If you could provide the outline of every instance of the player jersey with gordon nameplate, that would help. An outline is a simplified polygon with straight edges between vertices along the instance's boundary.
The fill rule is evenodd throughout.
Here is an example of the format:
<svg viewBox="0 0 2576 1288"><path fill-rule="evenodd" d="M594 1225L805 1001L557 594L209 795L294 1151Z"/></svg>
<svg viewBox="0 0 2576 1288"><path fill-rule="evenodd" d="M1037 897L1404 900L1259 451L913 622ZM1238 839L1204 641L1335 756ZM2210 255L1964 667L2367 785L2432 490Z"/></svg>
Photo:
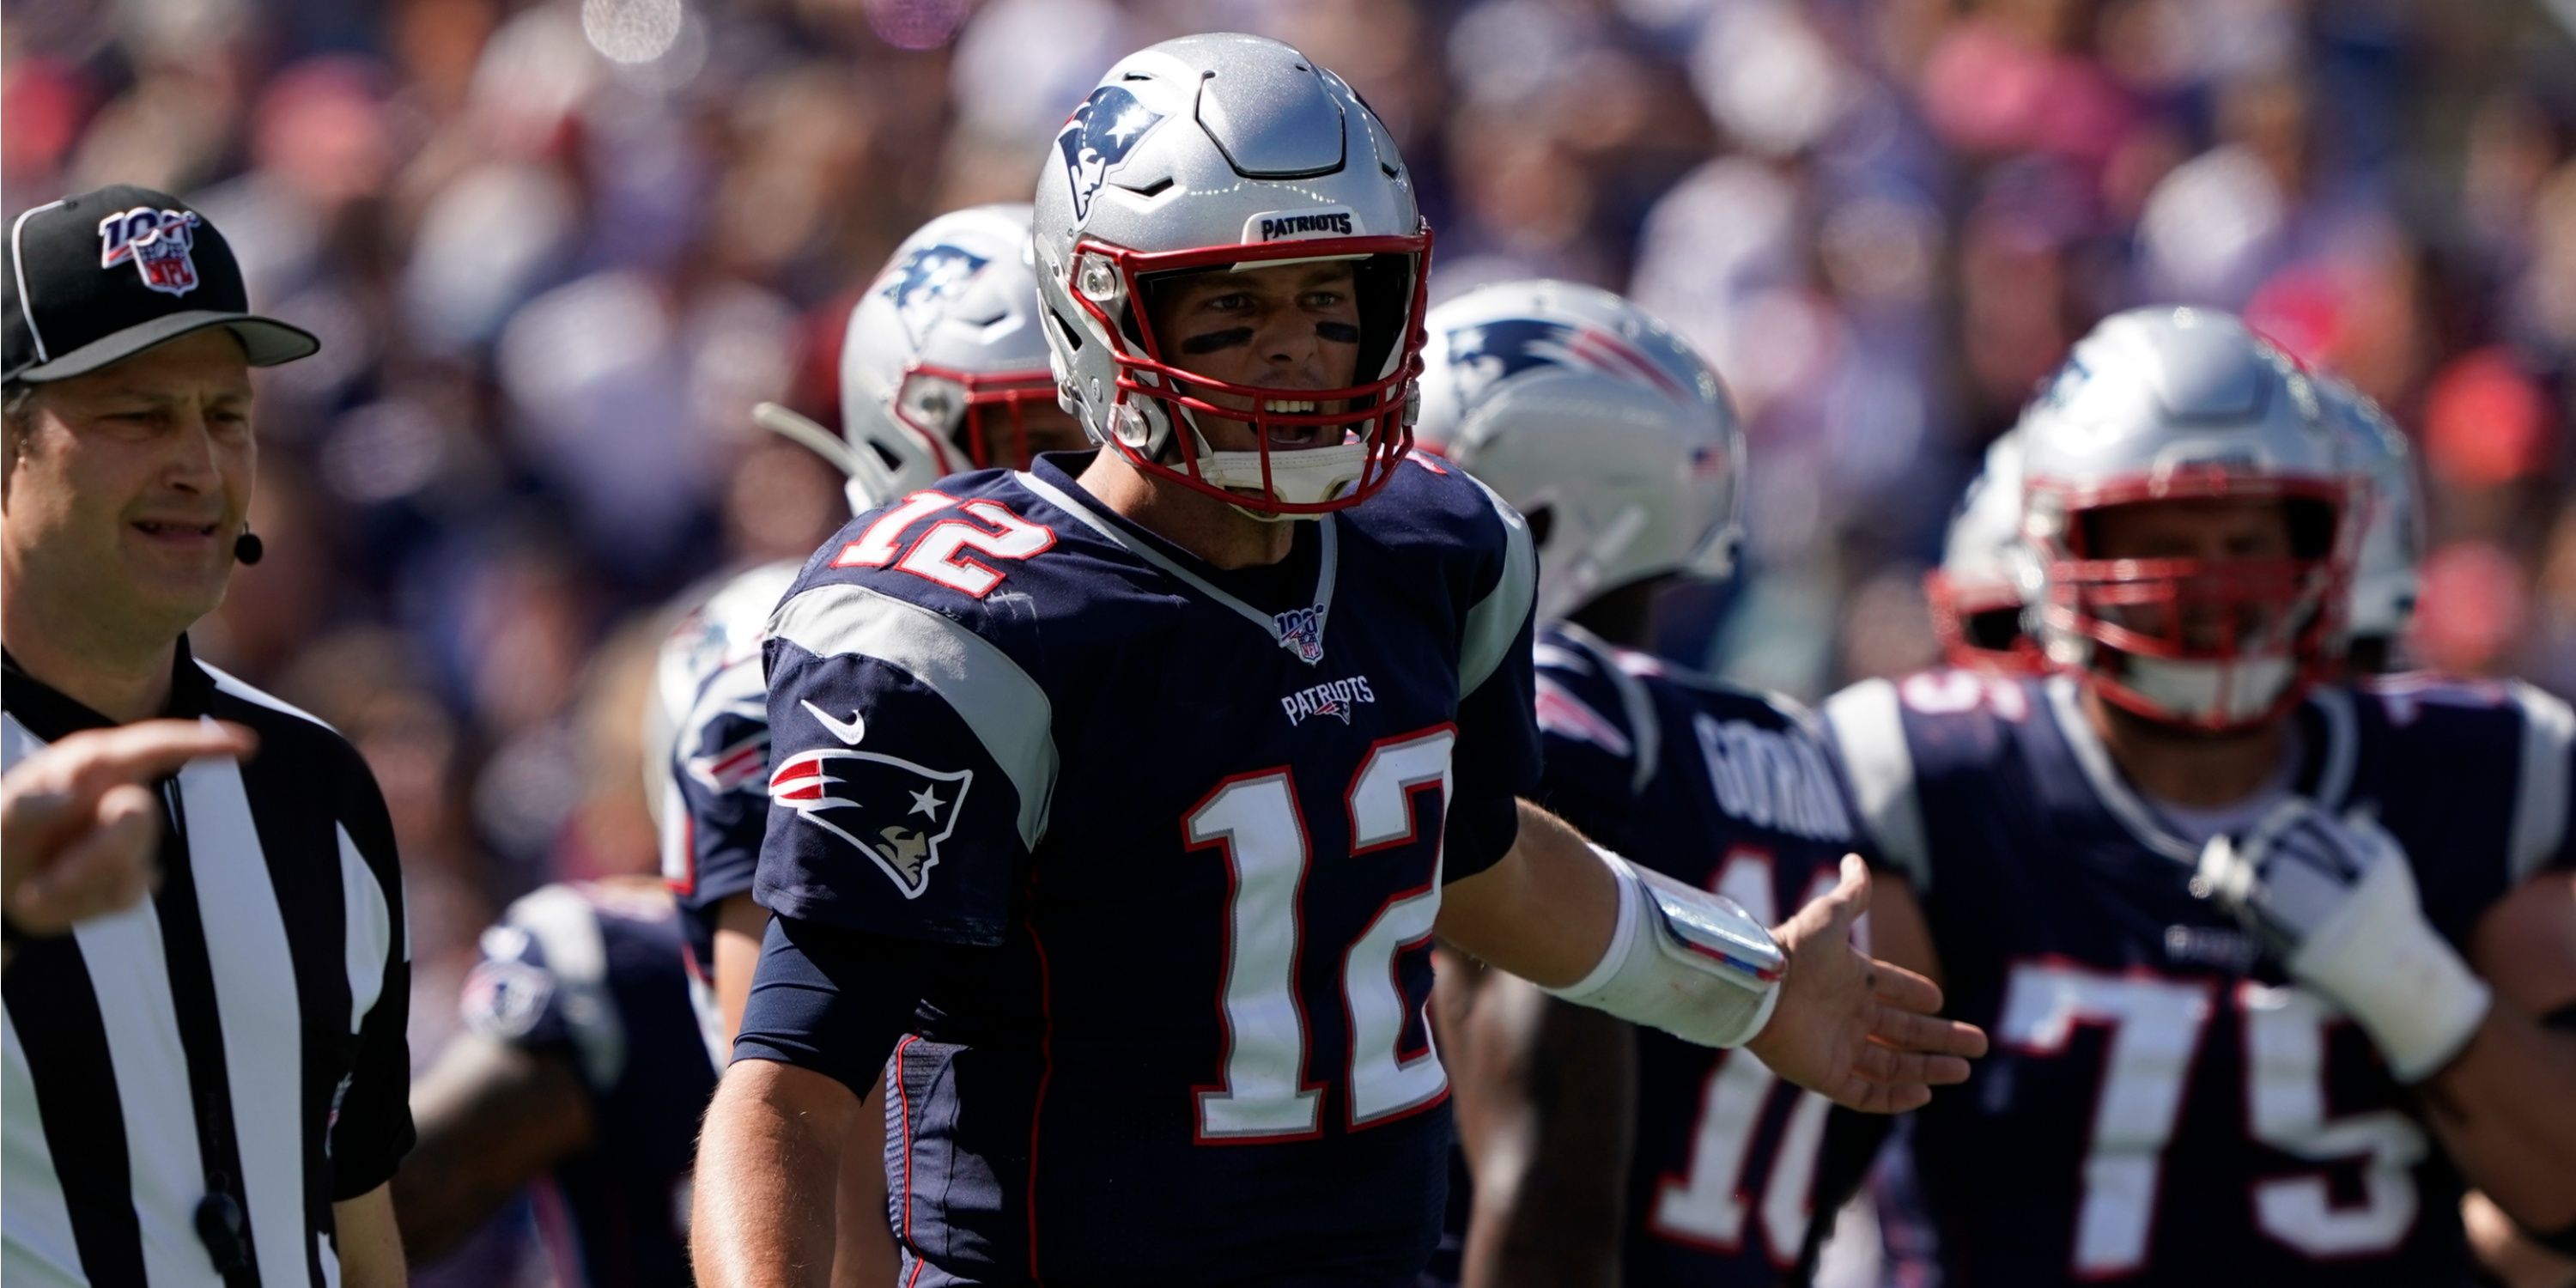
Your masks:
<svg viewBox="0 0 2576 1288"><path fill-rule="evenodd" d="M769 616L796 577L799 564L781 560L734 574L684 614L662 645L657 662L652 725L666 733L646 739L649 750L660 758L658 782L648 785L661 799L659 818L663 874L677 904L678 926L688 955L690 992L712 1059L725 1059L721 1017L711 985L715 923L721 903L751 890L768 817L767 782L768 718L760 642Z"/></svg>
<svg viewBox="0 0 2576 1288"><path fill-rule="evenodd" d="M1791 702L1725 684L1560 624L1542 631L1536 651L1536 705L1547 767L1538 801L1604 846L1678 880L1727 895L1768 926L1834 885L1841 856L1855 848L1855 821L1813 716ZM1636 1129L1629 1167L1624 1283L1705 1288L1771 1288L1799 1261L1815 1204L1818 1154L1829 1101L1782 1082L1748 1051L1710 1049L1647 1029L1638 1033Z"/></svg>
<svg viewBox="0 0 2576 1288"><path fill-rule="evenodd" d="M563 1284L610 1288L684 1288L691 1280L685 1243L691 1170L699 1120L714 1089L715 1075L690 1009L672 900L647 883L610 881L548 885L518 900L480 939L481 959L464 986L461 1007L467 1025L491 1039L567 1060L588 1096L592 1143L557 1167L533 1194L539 1228Z"/></svg>
<svg viewBox="0 0 2576 1288"><path fill-rule="evenodd" d="M894 1225L918 1284L1409 1283L1435 1241L1450 1133L1446 1080L1427 1027L1431 934L1442 882L1484 870L1508 849L1539 766L1529 663L1534 561L1525 524L1474 480L1418 458L1366 504L1293 527L1293 551L1278 565L1220 571L1108 511L1048 457L1030 471L969 473L855 520L814 557L770 624L771 816L756 896L796 927L981 948L928 992L888 1071L889 1178Z"/></svg>
<svg viewBox="0 0 2576 1288"><path fill-rule="evenodd" d="M1985 1027L1994 1045L1964 1086L1940 1092L1914 1123L1915 1162L1949 1282L2010 1287L2086 1280L2204 1287L2222 1283L2440 1288L2474 1281L2457 1209L2463 1185L2408 1091L2396 1083L2365 1035L2320 994L2293 984L2227 914L2189 891L2199 847L2123 780L2083 713L2077 683L1941 671L1851 687L1824 708L1878 851L1918 892L1942 969L1950 1015ZM2566 703L2519 684L2461 685L2405 676L2359 688L2321 687L2295 712L2295 773L2285 786L2338 812L2369 811L2405 848L2428 922L2458 947L2487 908L2533 872L2576 864L2569 842L2572 720Z"/></svg>

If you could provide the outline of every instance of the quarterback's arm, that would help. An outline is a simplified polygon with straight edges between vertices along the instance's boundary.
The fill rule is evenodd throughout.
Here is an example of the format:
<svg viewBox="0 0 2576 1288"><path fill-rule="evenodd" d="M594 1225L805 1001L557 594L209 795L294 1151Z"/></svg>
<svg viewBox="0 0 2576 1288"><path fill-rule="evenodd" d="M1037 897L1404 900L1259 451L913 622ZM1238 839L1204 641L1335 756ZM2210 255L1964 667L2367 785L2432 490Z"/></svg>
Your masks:
<svg viewBox="0 0 2576 1288"><path fill-rule="evenodd" d="M435 1259L456 1245L526 1184L589 1143L593 1127L588 1096L568 1056L561 1051L518 1047L470 1030L455 1038L419 1082L414 1097L418 1139L410 1158L391 1184L403 1242L419 1260Z"/></svg>
<svg viewBox="0 0 2576 1288"><path fill-rule="evenodd" d="M780 917L767 930L731 1065L721 1082L703 1128L694 1183L692 1255L698 1282L710 1288L828 1283L836 1252L834 1194L862 1098L912 1019L922 982L953 952L965 952Z"/></svg>
<svg viewBox="0 0 2576 1288"><path fill-rule="evenodd" d="M388 1185L380 1185L353 1198L336 1201L333 1206L338 1260L343 1288L401 1288L407 1281L407 1270Z"/></svg>
<svg viewBox="0 0 2576 1288"><path fill-rule="evenodd" d="M1544 809L1522 802L1515 841L1493 867L1447 885L1436 929L1444 940L1564 997L1705 1045L1745 1045L1782 1077L1848 1106L1873 1112L1901 1112L1928 1102L1931 1087L1965 1081L1968 1058L1984 1053L1984 1034L1972 1026L1939 1019L1940 992L1927 978L1856 952L1850 926L1868 904L1869 876L1857 857L1845 859L1842 884L1766 934L1730 901L1685 887L1606 855Z"/></svg>
<svg viewBox="0 0 2576 1288"><path fill-rule="evenodd" d="M1624 1186L1634 1126L1635 1029L1622 1020L1549 997L1525 981L1442 949L1433 996L1454 1095L1458 1133L1474 1188L1461 1272L1465 1288L1618 1284Z"/></svg>
<svg viewBox="0 0 2576 1288"><path fill-rule="evenodd" d="M2541 1022L2543 1017L2564 1017L2576 1003L2576 874L2553 871L2528 880L2483 914L2469 940L2469 965L2493 988L2494 1001L2458 1056L2422 1083L2422 1094L2437 1132L2464 1176L2524 1228L2547 1237L2576 1238L2576 1095L2576 1030Z"/></svg>
<svg viewBox="0 0 2576 1288"><path fill-rule="evenodd" d="M882 1164L884 1087L881 1076L853 1115L848 1138L844 1142L834 1283L848 1285L889 1283L898 1275L898 1259L884 1216L887 1193ZM739 1035L770 914L746 892L728 897L718 905L715 921L713 982L726 1043Z"/></svg>

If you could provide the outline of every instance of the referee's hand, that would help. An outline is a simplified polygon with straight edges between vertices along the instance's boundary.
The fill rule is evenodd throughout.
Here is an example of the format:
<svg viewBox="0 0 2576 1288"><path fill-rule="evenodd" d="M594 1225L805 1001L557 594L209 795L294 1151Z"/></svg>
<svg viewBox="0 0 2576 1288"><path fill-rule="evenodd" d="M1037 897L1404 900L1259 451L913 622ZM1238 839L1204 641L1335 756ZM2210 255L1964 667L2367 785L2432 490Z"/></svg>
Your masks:
<svg viewBox="0 0 2576 1288"><path fill-rule="evenodd" d="M109 729L79 732L34 752L0 778L0 904L13 931L34 937L65 933L77 922L129 907L146 896L160 878L153 861L161 828L161 811L147 783L173 773L190 760L212 756L246 757L256 746L251 731L236 725L160 719Z"/></svg>

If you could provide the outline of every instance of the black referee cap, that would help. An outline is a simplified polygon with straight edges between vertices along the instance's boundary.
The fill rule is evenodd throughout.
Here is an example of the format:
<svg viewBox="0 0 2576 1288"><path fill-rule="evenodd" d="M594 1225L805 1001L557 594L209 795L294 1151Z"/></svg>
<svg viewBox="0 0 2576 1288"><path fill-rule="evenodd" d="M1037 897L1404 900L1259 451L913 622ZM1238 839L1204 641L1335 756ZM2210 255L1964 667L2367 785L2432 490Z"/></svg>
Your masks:
<svg viewBox="0 0 2576 1288"><path fill-rule="evenodd" d="M241 341L252 366L270 366L310 356L320 341L300 328L251 313L242 273L227 243L212 223L173 197L135 185L114 185L30 209L11 221L0 257L0 297L5 297L5 365L0 380L42 382L83 375L163 342L212 326L225 326Z"/></svg>

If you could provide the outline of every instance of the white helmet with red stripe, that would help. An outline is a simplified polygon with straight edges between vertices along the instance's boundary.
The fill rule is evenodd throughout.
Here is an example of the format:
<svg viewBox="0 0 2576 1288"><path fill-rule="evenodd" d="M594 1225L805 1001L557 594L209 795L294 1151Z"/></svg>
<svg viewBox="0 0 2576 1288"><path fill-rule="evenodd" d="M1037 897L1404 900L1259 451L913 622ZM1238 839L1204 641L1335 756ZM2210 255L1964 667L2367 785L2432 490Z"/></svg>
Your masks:
<svg viewBox="0 0 2576 1288"><path fill-rule="evenodd" d="M2009 431L1989 445L1980 471L1963 493L1947 529L1940 565L1926 575L1925 588L1932 623L1950 662L1958 667L2023 673L2038 667L2037 648L2023 629L2024 599L2012 556L2019 542L2024 491L2020 439Z"/></svg>
<svg viewBox="0 0 2576 1288"><path fill-rule="evenodd" d="M1542 621L1566 618L1606 591L1666 572L1713 580L1730 575L1742 529L1738 518L1745 442L1736 413L1713 369L1666 325L1620 296L1589 286L1538 279L1481 287L1430 312L1417 435L1422 444L1469 470L1530 518L1540 567L1537 611Z"/></svg>
<svg viewBox="0 0 2576 1288"><path fill-rule="evenodd" d="M1226 500L1257 517L1308 517L1357 504L1389 481L1407 451L1430 239L1403 162L1384 126L1344 81L1285 44L1253 36L1211 33L1163 42L1120 60L1075 111L1046 155L1037 184L1034 235L1042 305L1063 403L1092 434L1146 473ZM1196 272L1250 270L1328 260L1350 262L1358 311L1356 384L1340 389L1286 388L1221 381L1185 371L1145 306L1160 289ZM1203 432L1209 417L1248 424L1255 449L1216 451ZM1315 430L1328 445L1272 451Z"/></svg>
<svg viewBox="0 0 2576 1288"><path fill-rule="evenodd" d="M1025 412L1057 400L1039 310L1029 242L1029 205L1001 203L948 212L927 222L900 245L854 307L843 343L840 372L844 435L854 450L873 449L893 467L897 496L964 469L1024 464L1028 453ZM854 497L854 509L865 509L885 499Z"/></svg>
<svg viewBox="0 0 2576 1288"><path fill-rule="evenodd" d="M2322 375L2315 380L2326 421L2344 434L2354 468L2369 480L2368 517L2361 523L2345 618L2347 662L2359 671L2380 671L2404 665L2404 639L2411 628L2420 588L2420 563L2425 545L2426 516L2407 440L2373 400L2341 379Z"/></svg>
<svg viewBox="0 0 2576 1288"><path fill-rule="evenodd" d="M2050 665L2079 672L2109 701L2152 720L2207 731L2241 728L2268 720L2288 708L2332 660L2356 536L2351 523L2358 489L2340 433L2324 420L2309 377L2229 313L2191 308L2144 308L2112 316L2086 336L2018 424L2027 476L2020 552L2036 636ZM2105 511L2148 504L2238 500L2279 503L2290 542L2283 557L2109 557L2096 538Z"/></svg>

